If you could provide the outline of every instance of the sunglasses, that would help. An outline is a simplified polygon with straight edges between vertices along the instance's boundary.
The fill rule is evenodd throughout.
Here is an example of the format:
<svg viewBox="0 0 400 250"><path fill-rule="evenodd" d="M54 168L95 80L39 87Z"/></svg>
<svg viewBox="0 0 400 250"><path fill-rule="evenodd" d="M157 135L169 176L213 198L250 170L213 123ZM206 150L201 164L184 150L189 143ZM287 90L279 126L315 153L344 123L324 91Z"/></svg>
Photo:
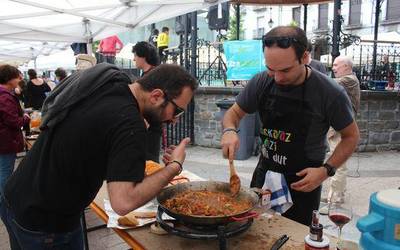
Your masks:
<svg viewBox="0 0 400 250"><path fill-rule="evenodd" d="M174 114L174 118L177 118L181 116L185 111L184 109L179 106L171 99L167 97L166 100L171 103L172 103L175 108Z"/></svg>
<svg viewBox="0 0 400 250"><path fill-rule="evenodd" d="M296 44L306 47L304 44L297 39L292 37L274 37L266 38L265 34L262 39L263 45L263 47L270 47L274 45L275 43L278 47L286 49L290 47L291 45Z"/></svg>

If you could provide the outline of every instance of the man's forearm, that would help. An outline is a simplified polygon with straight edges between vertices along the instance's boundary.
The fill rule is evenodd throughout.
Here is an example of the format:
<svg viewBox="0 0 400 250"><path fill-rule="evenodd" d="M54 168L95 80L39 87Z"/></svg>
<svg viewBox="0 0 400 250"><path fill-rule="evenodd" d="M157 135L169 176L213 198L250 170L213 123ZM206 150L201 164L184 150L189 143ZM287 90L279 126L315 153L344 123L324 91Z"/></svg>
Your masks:
<svg viewBox="0 0 400 250"><path fill-rule="evenodd" d="M233 108L231 108L227 110L223 118L223 123L222 121L223 128L238 128L239 124L240 121L243 115L242 115L238 113L240 111L235 111L235 109ZM234 105L236 105L235 103Z"/></svg>
<svg viewBox="0 0 400 250"><path fill-rule="evenodd" d="M337 168L347 161L354 151L357 145L358 141L358 137L352 136L353 137L348 137L342 138L338 145L336 147L333 153L327 162L331 165L337 167Z"/></svg>
<svg viewBox="0 0 400 250"><path fill-rule="evenodd" d="M152 199L159 193L161 189L168 185L169 181L175 177L179 172L180 169L177 163L169 163L171 164L151 175L144 178L142 182L134 184L135 183L126 183L130 187L122 187L117 194L123 196L122 200L123 206L118 208L121 210L115 212L121 215L123 215L145 204ZM121 191L125 189L125 192Z"/></svg>
<svg viewBox="0 0 400 250"><path fill-rule="evenodd" d="M153 174L148 176L140 183L138 183L129 195L132 200L136 200L138 207L143 205L153 198L159 193L161 189L168 185L169 181L173 179L179 172L179 168L174 165L177 163L169 163L172 165L166 167L159 171Z"/></svg>

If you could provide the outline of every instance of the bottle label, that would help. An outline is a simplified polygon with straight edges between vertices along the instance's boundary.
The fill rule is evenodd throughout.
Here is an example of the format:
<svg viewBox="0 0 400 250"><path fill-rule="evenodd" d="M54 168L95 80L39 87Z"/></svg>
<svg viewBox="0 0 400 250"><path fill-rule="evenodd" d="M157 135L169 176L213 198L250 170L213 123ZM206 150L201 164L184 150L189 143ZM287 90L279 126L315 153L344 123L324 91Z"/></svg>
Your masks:
<svg viewBox="0 0 400 250"><path fill-rule="evenodd" d="M262 192L261 205L263 208L267 209L271 208L271 193L263 190L261 190L265 192Z"/></svg>

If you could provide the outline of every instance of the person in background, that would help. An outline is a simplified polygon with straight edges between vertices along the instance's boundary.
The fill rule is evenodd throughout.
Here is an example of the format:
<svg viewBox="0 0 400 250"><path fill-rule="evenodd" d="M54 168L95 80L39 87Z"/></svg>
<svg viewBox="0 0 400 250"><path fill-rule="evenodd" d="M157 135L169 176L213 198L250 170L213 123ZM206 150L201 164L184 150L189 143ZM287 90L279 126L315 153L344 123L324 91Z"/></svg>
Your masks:
<svg viewBox="0 0 400 250"><path fill-rule="evenodd" d="M254 76L237 97L235 103L224 115L221 143L223 155L231 160L235 158L235 152L239 147L239 137L237 133L237 128L241 119L248 113L259 112L262 123L260 134L262 141L260 158L252 178L251 187L262 188L269 171L282 174L286 182L294 204L282 215L305 225L310 225L313 210L318 210L321 196L321 185L324 180L335 174L335 170L350 157L357 145L359 138L359 133L357 125L352 115L352 109L350 101L344 89L327 76L308 66L307 38L304 30L297 27L287 26L280 26L270 30L263 38L263 49L267 70ZM326 135L330 125L340 132L342 139L329 159L325 161L326 147Z"/></svg>
<svg viewBox="0 0 400 250"><path fill-rule="evenodd" d="M147 42L142 41L135 44L132 48L132 53L134 53L134 60L137 68L141 70L142 70L142 72L141 76L145 75L148 72L160 64L160 60L156 47L155 47L151 44Z"/></svg>
<svg viewBox="0 0 400 250"><path fill-rule="evenodd" d="M112 36L111 36L101 40L98 49L100 53L101 53L103 57L105 62L113 64L115 63L115 57L118 52L122 49L123 45L123 44L119 38L115 35L114 35Z"/></svg>
<svg viewBox="0 0 400 250"><path fill-rule="evenodd" d="M352 69L353 63L351 58L346 56L340 56L335 58L332 68L335 77L334 79L339 85L343 86L347 94L351 101L353 113L353 118L355 119L357 113L358 113L360 105L360 85L359 81L354 73ZM326 200L329 202L333 201L338 202L343 202L346 185L347 165L345 160L337 170L335 175L331 177L328 183L328 192ZM336 131L332 128L330 128L327 135L330 149L330 153L327 155L329 156L334 152L337 146L341 141L341 137L340 133ZM328 206L320 208L320 212L323 214L328 214Z"/></svg>
<svg viewBox="0 0 400 250"><path fill-rule="evenodd" d="M149 43L153 45L153 46L157 48L157 41L159 33L159 30L157 29L153 29L151 34L148 40Z"/></svg>
<svg viewBox="0 0 400 250"><path fill-rule="evenodd" d="M135 44L132 48L132 53L134 53L134 60L136 64L136 67L142 70L142 77L153 69L160 64L160 60L157 51L156 47L149 43L143 41ZM162 132L162 124L158 122L148 123L147 121L148 126L147 131L147 155L146 159L154 161L159 162L160 149Z"/></svg>
<svg viewBox="0 0 400 250"><path fill-rule="evenodd" d="M50 249L79 250L83 249L83 235L80 219L84 209L92 202L105 180L111 207L116 213L122 216L142 206L155 197L176 175L180 174L186 156L185 149L191 138L184 138L179 145L170 147L164 156L166 166L152 175L145 176L146 129L144 119L150 122L176 122L191 100L198 85L197 81L184 68L174 65L162 65L152 70L143 77L133 82L128 75L114 65L102 63L88 69L72 74L50 94L43 106L41 132L37 140L9 179L4 189L3 201L7 206L0 206L0 215L7 227L12 249Z"/></svg>
<svg viewBox="0 0 400 250"><path fill-rule="evenodd" d="M391 72L391 69L389 61L389 56L384 54L383 59L381 62L380 69L381 73L379 77L380 80L388 80L389 77Z"/></svg>
<svg viewBox="0 0 400 250"><path fill-rule="evenodd" d="M312 45L310 41L308 41L307 46L308 57L308 61L307 64L313 68L326 75L327 75L327 71L325 66L319 61L314 59L312 59Z"/></svg>
<svg viewBox="0 0 400 250"><path fill-rule="evenodd" d="M27 107L31 107L36 110L41 110L44 101L46 97L46 92L50 92L51 90L50 86L42 79L37 77L37 72L33 69L29 69L28 71L29 81L27 84Z"/></svg>
<svg viewBox="0 0 400 250"><path fill-rule="evenodd" d="M163 27L162 30L157 39L157 44L160 58L162 63L165 63L167 59L167 57L164 53L164 51L167 47L168 49L169 41L169 28L167 27Z"/></svg>
<svg viewBox="0 0 400 250"><path fill-rule="evenodd" d="M17 153L23 151L24 147L24 141L21 127L29 125L30 119L28 115L24 114L17 97L14 93L14 90L18 88L18 84L22 79L21 74L15 66L7 65L0 65L0 142L0 199L1 199L3 191L6 181L13 172L16 156ZM2 203L0 200L0 206Z"/></svg>
<svg viewBox="0 0 400 250"><path fill-rule="evenodd" d="M56 79L56 84L60 83L63 79L67 77L67 72L62 68L60 67L56 69L54 73L55 73Z"/></svg>

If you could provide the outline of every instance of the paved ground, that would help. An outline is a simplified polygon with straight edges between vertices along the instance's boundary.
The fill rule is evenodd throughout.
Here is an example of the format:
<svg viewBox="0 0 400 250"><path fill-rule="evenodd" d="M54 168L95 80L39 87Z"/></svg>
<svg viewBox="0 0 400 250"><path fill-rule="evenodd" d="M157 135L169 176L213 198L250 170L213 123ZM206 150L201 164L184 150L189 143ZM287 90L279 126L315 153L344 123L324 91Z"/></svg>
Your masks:
<svg viewBox="0 0 400 250"><path fill-rule="evenodd" d="M360 234L354 225L359 217L367 214L370 195L374 192L384 189L400 187L400 153L395 151L389 152L355 153L349 161L349 167L347 192L351 194L351 203L354 213L354 217L351 223L344 227L343 237L357 242ZM220 150L200 147L190 147L187 152L187 159L184 165L186 169L206 179L224 181L228 181L229 175L227 160L223 159ZM88 233L90 249L99 250L111 249L116 250L130 248L110 229L105 228ZM252 157L244 161L235 161L235 165L243 184L248 186L250 182L253 170L257 162L257 157ZM9 249L7 234L3 225L0 220L0 250L4 250ZM96 226L102 223L89 209L86 213L86 220L89 227ZM326 216L322 216L323 223L326 227L325 232L336 235L336 229Z"/></svg>

